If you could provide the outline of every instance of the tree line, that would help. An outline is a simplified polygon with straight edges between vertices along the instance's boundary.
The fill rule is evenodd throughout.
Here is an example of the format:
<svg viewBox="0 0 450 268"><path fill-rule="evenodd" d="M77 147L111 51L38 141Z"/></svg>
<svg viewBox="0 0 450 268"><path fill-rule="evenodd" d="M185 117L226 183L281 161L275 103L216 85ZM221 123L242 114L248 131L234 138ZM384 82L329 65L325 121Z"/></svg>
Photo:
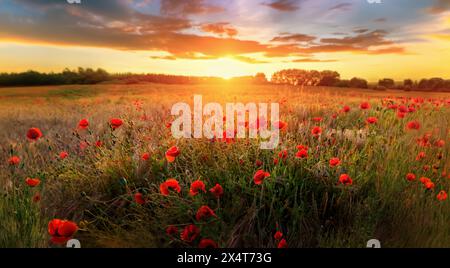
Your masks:
<svg viewBox="0 0 450 268"><path fill-rule="evenodd" d="M96 84L106 82L124 84L153 83L172 84L191 84L214 83L226 81L222 78L216 77L203 77L172 75L158 74L143 74L121 73L111 74L102 69L80 68L76 70L66 69L59 73L42 73L34 71L29 71L18 73L0 73L0 86L6 87L17 86L62 85L71 84ZM295 69L286 69L274 73L269 81L264 73L259 73L254 76L235 77L229 81L239 83L264 84L278 84L300 86L348 87L349 88L370 88L378 90L395 89L406 90L441 91L450 91L450 80L441 78L422 79L417 81L410 79L406 79L402 82L397 82L390 78L385 78L380 80L375 84L369 84L368 81L362 78L355 77L351 79L341 79L341 75L338 72L329 70L322 71Z"/></svg>

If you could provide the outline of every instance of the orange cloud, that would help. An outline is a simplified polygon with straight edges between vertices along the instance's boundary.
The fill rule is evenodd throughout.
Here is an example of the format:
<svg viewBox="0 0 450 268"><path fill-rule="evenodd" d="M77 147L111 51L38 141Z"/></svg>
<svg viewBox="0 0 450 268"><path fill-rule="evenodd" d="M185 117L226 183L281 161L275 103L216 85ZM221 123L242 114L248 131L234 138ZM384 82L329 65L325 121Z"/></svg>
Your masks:
<svg viewBox="0 0 450 268"><path fill-rule="evenodd" d="M188 0L190 1L182 0L161 0L161 6L160 8L161 14L175 16L184 16L194 14L204 14L219 13L224 11L225 9L220 6L207 4L204 0Z"/></svg>
<svg viewBox="0 0 450 268"><path fill-rule="evenodd" d="M308 42L312 41L316 39L316 37L304 34L284 34L286 35L281 35L273 38L271 41L272 42Z"/></svg>
<svg viewBox="0 0 450 268"><path fill-rule="evenodd" d="M261 4L270 7L279 11L288 12L290 12L295 11L299 9L299 6L295 3L299 1L291 0L279 0L269 3L265 3Z"/></svg>
<svg viewBox="0 0 450 268"><path fill-rule="evenodd" d="M201 30L205 32L213 33L221 36L224 35L228 35L226 36L232 37L236 36L238 33L238 31L234 28L230 26L229 27L229 23L223 22L222 23L204 24L201 26Z"/></svg>

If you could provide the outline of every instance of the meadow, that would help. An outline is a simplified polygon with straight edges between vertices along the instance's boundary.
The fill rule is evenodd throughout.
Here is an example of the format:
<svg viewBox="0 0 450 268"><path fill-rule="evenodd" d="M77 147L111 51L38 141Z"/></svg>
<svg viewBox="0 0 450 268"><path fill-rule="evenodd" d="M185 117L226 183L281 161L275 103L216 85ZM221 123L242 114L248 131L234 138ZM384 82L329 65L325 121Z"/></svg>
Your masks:
<svg viewBox="0 0 450 268"><path fill-rule="evenodd" d="M303 87L223 83L206 85L166 85L154 84L132 85L72 85L40 87L0 88L0 247L63 247L68 239L76 237L84 247L221 247L259 248L364 247L369 239L379 239L384 247L450 247L450 201L447 196L450 186L450 93L387 91L339 88ZM173 104L180 101L191 103L194 94L202 94L204 102L279 102L281 110L281 144L275 150L260 150L260 141L253 139L173 139L170 128L173 117L169 114Z"/></svg>

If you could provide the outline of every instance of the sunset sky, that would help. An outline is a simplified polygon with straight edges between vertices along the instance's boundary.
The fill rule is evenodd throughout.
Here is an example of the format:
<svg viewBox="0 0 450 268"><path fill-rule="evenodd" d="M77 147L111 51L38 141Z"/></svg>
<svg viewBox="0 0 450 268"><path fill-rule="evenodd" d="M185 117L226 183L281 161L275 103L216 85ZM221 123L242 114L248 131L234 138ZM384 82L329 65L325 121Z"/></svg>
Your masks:
<svg viewBox="0 0 450 268"><path fill-rule="evenodd" d="M30 70L59 72L67 67L72 69L82 67L103 68L111 72L164 73L190 75L231 77L265 72L268 76L278 70L288 68L315 69L320 70L328 69L339 71L343 78L362 77L372 81L389 76L396 79L441 77L450 78L450 0L384 0L379 4L364 0L123 0L81 0L81 4L70 4L65 0L0 0L0 72L14 72Z"/></svg>

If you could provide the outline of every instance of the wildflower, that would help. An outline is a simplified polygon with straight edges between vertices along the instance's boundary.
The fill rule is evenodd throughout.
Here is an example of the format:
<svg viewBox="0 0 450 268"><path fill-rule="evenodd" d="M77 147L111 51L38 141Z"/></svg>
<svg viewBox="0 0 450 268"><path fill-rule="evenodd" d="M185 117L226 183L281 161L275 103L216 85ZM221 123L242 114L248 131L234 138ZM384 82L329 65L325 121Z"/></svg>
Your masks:
<svg viewBox="0 0 450 268"><path fill-rule="evenodd" d="M175 226L168 226L166 229L166 234L170 236L174 236L174 235L178 234L179 231L177 227Z"/></svg>
<svg viewBox="0 0 450 268"><path fill-rule="evenodd" d="M257 167L261 167L263 164L264 163L260 160L256 160L255 163L255 164Z"/></svg>
<svg viewBox="0 0 450 268"><path fill-rule="evenodd" d="M176 158L180 153L178 147L174 146L172 147L166 151L165 155L168 162L170 163L174 162Z"/></svg>
<svg viewBox="0 0 450 268"><path fill-rule="evenodd" d="M37 192L37 194L36 192L32 198L32 201L35 203L39 202L41 200L41 196L39 192Z"/></svg>
<svg viewBox="0 0 450 268"><path fill-rule="evenodd" d="M26 180L25 181L28 186L32 187L36 187L41 183L40 179L36 178L26 178Z"/></svg>
<svg viewBox="0 0 450 268"><path fill-rule="evenodd" d="M297 158L301 158L301 159L309 157L308 156L308 151L305 149L301 149L303 150L299 150L296 154L295 157Z"/></svg>
<svg viewBox="0 0 450 268"><path fill-rule="evenodd" d="M370 117L367 119L367 123L370 124L376 124L378 121L379 120L375 117Z"/></svg>
<svg viewBox="0 0 450 268"><path fill-rule="evenodd" d="M196 214L196 220L199 221L210 218L211 217L216 217L216 216L213 210L208 206L204 205L199 208Z"/></svg>
<svg viewBox="0 0 450 268"><path fill-rule="evenodd" d="M122 120L117 118L114 118L110 120L110 125L113 130L115 130L122 126L123 125L123 121Z"/></svg>
<svg viewBox="0 0 450 268"><path fill-rule="evenodd" d="M341 163L341 162L339 158L331 158L329 161L330 168L331 167L335 167L340 165Z"/></svg>
<svg viewBox="0 0 450 268"><path fill-rule="evenodd" d="M65 151L63 151L59 154L59 158L62 160L68 157L69 154Z"/></svg>
<svg viewBox="0 0 450 268"><path fill-rule="evenodd" d="M8 164L11 165L18 165L20 162L20 158L17 156L13 156L8 159Z"/></svg>
<svg viewBox="0 0 450 268"><path fill-rule="evenodd" d="M316 126L311 130L311 134L315 137L316 137L320 136L322 132L322 128L318 126Z"/></svg>
<svg viewBox="0 0 450 268"><path fill-rule="evenodd" d="M442 190L442 192L441 190L437 196L437 199L440 201L445 201L448 197L448 193L447 195L446 191Z"/></svg>
<svg viewBox="0 0 450 268"><path fill-rule="evenodd" d="M364 102L360 104L360 108L363 110L371 109L370 108L370 104L368 102Z"/></svg>
<svg viewBox="0 0 450 268"><path fill-rule="evenodd" d="M181 239L184 241L188 242L192 242L200 235L200 231L198 227L192 224L187 226L184 229L181 234Z"/></svg>
<svg viewBox="0 0 450 268"><path fill-rule="evenodd" d="M145 161L148 161L150 157L150 154L148 153L144 153L141 155L141 159Z"/></svg>
<svg viewBox="0 0 450 268"><path fill-rule="evenodd" d="M160 190L161 194L165 196L169 195L169 189L173 190L179 193L181 192L181 188L179 185L178 181L174 179L169 179L167 180L161 184L160 185Z"/></svg>
<svg viewBox="0 0 450 268"><path fill-rule="evenodd" d="M210 239L202 239L199 244L199 248L218 248L218 246L216 242Z"/></svg>
<svg viewBox="0 0 450 268"><path fill-rule="evenodd" d="M408 122L406 126L408 128L406 129L413 130L419 130L420 128L420 123L417 121L412 121Z"/></svg>
<svg viewBox="0 0 450 268"><path fill-rule="evenodd" d="M191 185L190 190L190 194L191 196L195 196L201 191L202 191L206 193L205 184L200 180L195 180Z"/></svg>
<svg viewBox="0 0 450 268"><path fill-rule="evenodd" d="M353 180L351 178L348 174L342 174L339 179L339 183L346 185L351 185L353 184Z"/></svg>
<svg viewBox="0 0 450 268"><path fill-rule="evenodd" d="M89 121L87 119L83 119L79 121L78 126L79 129L83 129L83 130L88 128L89 126Z"/></svg>
<svg viewBox="0 0 450 268"><path fill-rule="evenodd" d="M274 123L274 127L278 129L283 131L287 129L288 125L286 122L282 121L278 121Z"/></svg>
<svg viewBox="0 0 450 268"><path fill-rule="evenodd" d="M39 128L30 128L27 133L27 138L32 141L36 141L40 138L42 137L42 133Z"/></svg>
<svg viewBox="0 0 450 268"><path fill-rule="evenodd" d="M135 193L134 198L134 199L136 203L141 205L145 204L145 201L142 193Z"/></svg>
<svg viewBox="0 0 450 268"><path fill-rule="evenodd" d="M421 153L420 151L416 157L416 161L419 161L425 158L426 157L426 153L422 151Z"/></svg>
<svg viewBox="0 0 450 268"><path fill-rule="evenodd" d="M277 231L274 236L274 237L276 240L280 240L283 236L283 233L279 231Z"/></svg>
<svg viewBox="0 0 450 268"><path fill-rule="evenodd" d="M98 147L99 148L100 146L101 148L103 144L102 141L98 140L97 140L95 144L97 148Z"/></svg>
<svg viewBox="0 0 450 268"><path fill-rule="evenodd" d="M76 223L70 221L57 219L54 219L48 223L48 233L52 236L51 241L56 244L63 244L70 240L77 231L78 227Z"/></svg>
<svg viewBox="0 0 450 268"><path fill-rule="evenodd" d="M415 174L411 173L409 173L406 175L406 179L409 181L413 181L417 179L416 178Z"/></svg>
<svg viewBox="0 0 450 268"><path fill-rule="evenodd" d="M351 108L348 106L344 106L342 109L343 112L346 113L350 112Z"/></svg>
<svg viewBox="0 0 450 268"><path fill-rule="evenodd" d="M253 179L255 184L257 185L261 185L263 183L264 179L270 176L270 173L266 172L263 170L258 170L254 175Z"/></svg>
<svg viewBox="0 0 450 268"><path fill-rule="evenodd" d="M214 187L209 190L209 192L211 192L216 198L220 198L223 194L223 188L220 184L216 184Z"/></svg>
<svg viewBox="0 0 450 268"><path fill-rule="evenodd" d="M278 244L278 246L276 246L280 249L289 247L288 246L288 245L285 239L282 239Z"/></svg>

